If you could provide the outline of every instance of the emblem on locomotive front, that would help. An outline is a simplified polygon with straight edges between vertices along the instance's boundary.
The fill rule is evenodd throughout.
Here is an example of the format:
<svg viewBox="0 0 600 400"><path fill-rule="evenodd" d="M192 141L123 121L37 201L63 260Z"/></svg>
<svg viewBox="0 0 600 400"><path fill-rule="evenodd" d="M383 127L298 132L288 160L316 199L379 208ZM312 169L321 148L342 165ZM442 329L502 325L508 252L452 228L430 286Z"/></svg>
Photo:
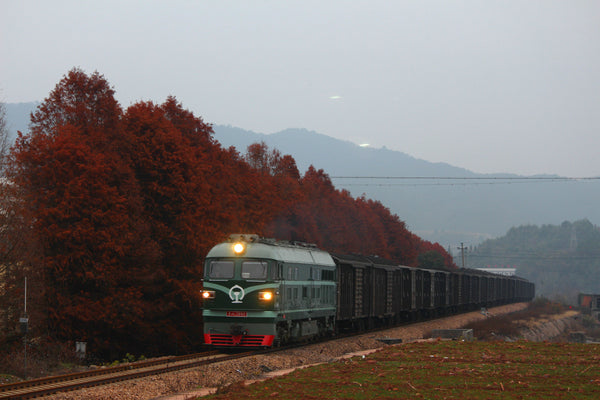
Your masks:
<svg viewBox="0 0 600 400"><path fill-rule="evenodd" d="M245 292L243 288L238 285L234 285L229 291L229 296L231 299L233 304L234 303L242 303L242 299L244 298L245 294Z"/></svg>

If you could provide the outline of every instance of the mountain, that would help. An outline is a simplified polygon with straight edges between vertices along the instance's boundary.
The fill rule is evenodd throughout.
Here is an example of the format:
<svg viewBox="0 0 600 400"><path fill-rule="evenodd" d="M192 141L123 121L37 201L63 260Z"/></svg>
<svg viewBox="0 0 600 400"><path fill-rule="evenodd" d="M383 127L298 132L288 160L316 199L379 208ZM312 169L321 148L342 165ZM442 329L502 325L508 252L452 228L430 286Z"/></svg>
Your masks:
<svg viewBox="0 0 600 400"><path fill-rule="evenodd" d="M228 126L213 126L216 139L225 147L234 146L243 154L249 144L261 141L285 154L294 156L301 173L311 165L328 173L336 187L348 189L355 197L363 195L378 200L405 221L411 230L423 238L453 249L462 242L469 245L474 245L486 239L500 236L513 226L525 224L537 224L560 223L567 220L588 219L592 221L600 221L600 208L596 205L600 196L600 183L596 181L552 181L550 176L543 176L544 180L515 179L523 176L504 174L480 174L443 163L433 163L415 158L404 153L383 148L379 149L365 147L302 129L290 129L267 135ZM342 179L337 177L359 177L415 177L464 178L460 179ZM498 178L514 178L509 180L502 180Z"/></svg>
<svg viewBox="0 0 600 400"><path fill-rule="evenodd" d="M26 103L4 103L6 108L6 118L8 123L9 135L13 142L17 135L17 131L26 132L30 121L30 113L40 104L36 102L28 102Z"/></svg>
<svg viewBox="0 0 600 400"><path fill-rule="evenodd" d="M600 194L600 181L509 180L504 181L497 178L523 178L516 175L492 175L480 174L443 163L433 163L413 157L405 153L384 148L369 148L304 129L289 129L273 134L262 134L230 126L214 125L214 137L225 147L233 146L241 153L245 153L249 144L264 141L269 147L294 157L302 174L311 165L326 172L337 188L348 190L355 197L363 195L378 200L405 221L411 231L428 240L439 243L456 253L456 247L462 242L466 245L476 245L487 239L501 236L512 227L527 224L559 224L565 221L589 220L596 223L600 220L600 209L597 205ZM38 103L7 103L7 119L15 135L17 130L26 131L30 113ZM380 179L383 177L427 177L439 179ZM360 179L355 177L373 177L368 179Z"/></svg>

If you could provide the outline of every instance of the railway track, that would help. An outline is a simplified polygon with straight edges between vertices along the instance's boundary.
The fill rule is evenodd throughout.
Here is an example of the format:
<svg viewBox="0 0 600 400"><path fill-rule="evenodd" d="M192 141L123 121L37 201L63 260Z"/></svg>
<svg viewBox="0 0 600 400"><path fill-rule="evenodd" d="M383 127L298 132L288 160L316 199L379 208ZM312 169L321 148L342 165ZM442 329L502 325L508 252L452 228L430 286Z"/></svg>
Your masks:
<svg viewBox="0 0 600 400"><path fill-rule="evenodd" d="M225 354L218 351L213 351L146 361L77 373L55 376L8 384L0 385L0 400L9 399L28 399L63 392L72 391L88 387L97 386L149 376L172 372L218 362L236 359L261 354L273 353L292 349L315 343L314 341L307 341L282 347L278 347L231 354ZM386 327L382 328L341 334L321 341L336 340L371 333L391 328ZM395 327L411 325L413 323L406 323Z"/></svg>
<svg viewBox="0 0 600 400"><path fill-rule="evenodd" d="M0 400L11 399L29 399L64 392L72 391L88 387L97 386L154 375L162 374L209 364L224 361L247 357L253 355L271 353L287 350L306 345L306 341L285 346L250 351L230 354L226 354L216 350L207 352L152 360L76 373L47 377L1 385L0 386ZM344 337L342 335L335 338Z"/></svg>
<svg viewBox="0 0 600 400"><path fill-rule="evenodd" d="M234 354L223 354L216 351L200 353L157 360L152 360L119 366L57 376L43 378L8 384L0 385L0 399L27 399L94 386L96 386L153 375L176 371L222 361L245 357L255 352L249 352Z"/></svg>

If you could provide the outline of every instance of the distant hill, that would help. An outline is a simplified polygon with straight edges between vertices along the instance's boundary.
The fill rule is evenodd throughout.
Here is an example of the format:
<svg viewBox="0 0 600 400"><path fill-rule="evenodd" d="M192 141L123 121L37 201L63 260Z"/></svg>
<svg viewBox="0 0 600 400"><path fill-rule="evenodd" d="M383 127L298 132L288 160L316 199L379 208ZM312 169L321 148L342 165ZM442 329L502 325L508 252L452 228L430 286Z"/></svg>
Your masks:
<svg viewBox="0 0 600 400"><path fill-rule="evenodd" d="M433 163L415 158L404 153L383 148L379 149L365 147L302 129L290 129L267 135L228 126L213 126L216 138L224 147L234 146L243 154L249 144L262 140L271 147L294 157L301 172L305 171L310 164L327 171L337 188L346 188L355 196L360 196L364 193L369 197L380 201L406 222L411 230L424 238L441 244L454 250L462 242L473 245L489 238L500 236L513 226L525 224L559 224L567 220L587 219L600 222L600 208L596 205L600 196L600 181L565 182L517 180L502 184L495 180L468 181L440 179L428 180L338 179L334 177L366 176L371 177L447 177L474 178L520 177L516 175L501 174L493 175L480 174L443 163Z"/></svg>
<svg viewBox="0 0 600 400"><path fill-rule="evenodd" d="M290 129L267 135L229 126L214 125L214 137L225 147L233 146L241 153L245 153L248 145L262 140L271 148L277 148L281 153L293 155L302 174L311 165L324 170L338 188L345 188L355 197L363 195L380 201L407 223L409 229L425 239L439 243L456 253L456 248L462 241L467 245L476 245L486 239L501 236L512 227L527 224L559 224L563 222L587 219L595 223L600 222L600 208L597 204L600 197L600 181L541 182L521 181L500 184L490 180L472 181L440 179L428 180L341 179L335 177L448 177L469 178L518 177L514 175L483 175L444 163L433 163L413 157L405 153L384 148L378 149L359 146L351 142L335 139L319 133L302 129ZM7 118L16 136L16 130L26 131L30 113L38 103L11 104L7 103Z"/></svg>
<svg viewBox="0 0 600 400"><path fill-rule="evenodd" d="M588 220L581 220L572 223L566 221L559 225L524 225L510 229L504 237L485 241L467 254L467 263L469 267L488 266L513 266L517 268L517 274L536 283L536 295L567 300L572 304L576 303L577 293L600 293L600 227L594 225Z"/></svg>
<svg viewBox="0 0 600 400"><path fill-rule="evenodd" d="M28 102L26 103L5 103L6 109L6 114L10 135L13 141L16 139L17 131L25 132L27 131L30 119L30 113L40 104L36 102Z"/></svg>

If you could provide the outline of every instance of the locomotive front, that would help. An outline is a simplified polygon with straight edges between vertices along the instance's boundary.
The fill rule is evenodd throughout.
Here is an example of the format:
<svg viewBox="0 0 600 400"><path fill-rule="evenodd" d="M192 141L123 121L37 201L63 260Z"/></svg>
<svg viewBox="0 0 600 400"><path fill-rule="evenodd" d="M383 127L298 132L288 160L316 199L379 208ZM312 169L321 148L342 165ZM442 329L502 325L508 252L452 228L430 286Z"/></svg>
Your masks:
<svg viewBox="0 0 600 400"><path fill-rule="evenodd" d="M336 265L329 254L308 243L278 241L260 238L256 235L230 235L229 241L217 245L208 253L205 264L204 285L202 296L204 300L203 313L205 343L213 346L264 347L333 334L335 330L336 302Z"/></svg>
<svg viewBox="0 0 600 400"><path fill-rule="evenodd" d="M202 293L203 303L204 340L206 344L220 346L271 346L275 338L275 323L279 306L279 289L277 264L267 246L258 242L258 235L231 235L229 242L218 244L208 253L205 264L204 281Z"/></svg>

